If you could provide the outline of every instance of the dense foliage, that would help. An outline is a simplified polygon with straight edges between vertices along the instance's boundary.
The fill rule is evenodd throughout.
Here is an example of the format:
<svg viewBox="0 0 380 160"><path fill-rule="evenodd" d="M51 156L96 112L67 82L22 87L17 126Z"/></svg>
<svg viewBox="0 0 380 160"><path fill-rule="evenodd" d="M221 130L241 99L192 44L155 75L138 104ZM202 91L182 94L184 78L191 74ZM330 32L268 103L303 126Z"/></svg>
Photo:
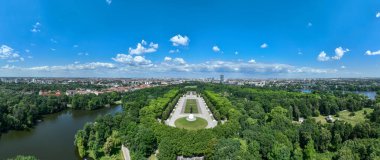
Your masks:
<svg viewBox="0 0 380 160"><path fill-rule="evenodd" d="M235 86L203 84L197 84L196 91L202 95L215 117L221 123L213 129L204 129L193 131L175 128L164 125L161 120L165 120L179 98L184 91L185 85L162 87L142 90L128 94L123 98L124 112L117 114L113 117L109 115L101 117L94 122L88 124L76 134L76 139L75 143L81 156L88 156L96 159L107 158L120 154L120 148L122 144L129 148L133 159L144 159L157 152L158 159L173 159L181 155L186 157L203 156L207 159L350 159L380 159L380 117L380 106L379 99L372 101L361 95L349 93L315 93L308 94L286 91ZM312 116L335 114L342 110L357 111L367 107L374 108L374 112L367 115L368 121L355 125L339 120L328 124L317 123ZM302 124L295 121L304 116L305 120Z"/></svg>
<svg viewBox="0 0 380 160"><path fill-rule="evenodd" d="M0 133L13 129L25 129L31 127L46 114L49 114L61 111L71 106L74 109L91 110L114 104L115 101L120 100L121 94L116 92L100 94L100 95L91 94L87 95L76 95L72 97L67 96L62 93L61 96L42 96L38 95L39 89L45 89L49 90L58 89L71 89L74 87L83 86L78 84L66 85L51 85L49 89L47 85L27 84L15 84L9 83L9 84L0 84ZM96 88L93 85L92 88Z"/></svg>
<svg viewBox="0 0 380 160"><path fill-rule="evenodd" d="M18 156L17 156L13 158L7 159L10 160L38 160L36 157L32 156L24 156L20 155Z"/></svg>

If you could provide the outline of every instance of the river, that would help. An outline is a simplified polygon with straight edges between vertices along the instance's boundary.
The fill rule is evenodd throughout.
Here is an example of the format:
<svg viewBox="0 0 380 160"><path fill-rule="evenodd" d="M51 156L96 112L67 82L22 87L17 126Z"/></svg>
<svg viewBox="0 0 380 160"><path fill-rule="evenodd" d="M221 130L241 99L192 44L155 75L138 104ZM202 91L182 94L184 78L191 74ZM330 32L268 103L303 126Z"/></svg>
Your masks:
<svg viewBox="0 0 380 160"><path fill-rule="evenodd" d="M12 131L3 134L0 138L0 159L5 159L19 155L33 155L42 160L48 160L52 159L57 160L71 160L80 159L74 145L74 137L77 130L82 129L85 123L94 121L97 116L107 114L107 113L114 114L122 111L122 106L118 106L91 111L68 110L45 116L43 121L39 123L33 128L29 130L19 131Z"/></svg>

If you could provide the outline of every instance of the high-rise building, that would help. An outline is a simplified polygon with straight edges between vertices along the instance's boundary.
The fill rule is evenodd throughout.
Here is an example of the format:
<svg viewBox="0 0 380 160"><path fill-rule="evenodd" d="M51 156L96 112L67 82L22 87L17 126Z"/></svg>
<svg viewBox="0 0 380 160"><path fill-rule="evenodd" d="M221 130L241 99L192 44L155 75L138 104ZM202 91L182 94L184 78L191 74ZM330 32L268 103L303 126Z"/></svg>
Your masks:
<svg viewBox="0 0 380 160"><path fill-rule="evenodd" d="M224 75L222 75L224 74L220 75L220 83L224 83Z"/></svg>

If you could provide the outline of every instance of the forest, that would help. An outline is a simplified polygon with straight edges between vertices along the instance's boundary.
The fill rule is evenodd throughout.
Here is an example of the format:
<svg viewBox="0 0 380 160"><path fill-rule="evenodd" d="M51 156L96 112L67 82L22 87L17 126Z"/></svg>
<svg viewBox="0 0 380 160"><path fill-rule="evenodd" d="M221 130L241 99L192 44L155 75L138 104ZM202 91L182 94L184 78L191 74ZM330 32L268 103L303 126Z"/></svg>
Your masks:
<svg viewBox="0 0 380 160"><path fill-rule="evenodd" d="M198 156L203 156L207 159L268 159L272 160L279 159L289 160L310 159L325 159L344 160L348 159L359 160L380 159L380 98L371 100L362 95L350 93L328 92L314 92L309 94L276 89L258 88L247 86L236 86L219 84L189 83L180 85L152 88L129 93L122 98L123 106L123 112L114 116L108 115L99 118L93 123L86 124L83 129L77 132L75 142L81 157L90 157L94 159L119 159L121 145L128 147L131 153L132 159L143 159L154 157L165 160L172 160L179 156L191 157ZM207 105L214 114L215 118L219 121L219 125L212 129L204 129L193 131L166 126L162 121L167 119L171 111L181 95L188 90L194 90L201 94ZM332 115L344 110L351 112L358 111L364 108L373 108L374 112L366 114L366 121L353 125L342 120L324 124L315 121L314 117L321 115ZM297 120L301 117L306 119L301 123ZM190 89L185 86L198 86Z"/></svg>
<svg viewBox="0 0 380 160"><path fill-rule="evenodd" d="M54 90L58 89L62 91L70 89L75 89L75 87L89 87L95 89L100 87L88 85L75 84L63 85L53 85L31 84L15 84L9 83L7 84L0 84L0 134L9 130L20 130L29 128L36 124L37 120L42 120L43 115L54 113L67 109L71 106L71 109L86 110L92 110L107 106L108 105L113 105L117 101L121 99L122 95L123 94L114 92L97 95L93 94L83 95L66 96L63 92L60 96L41 96L38 94L39 90Z"/></svg>

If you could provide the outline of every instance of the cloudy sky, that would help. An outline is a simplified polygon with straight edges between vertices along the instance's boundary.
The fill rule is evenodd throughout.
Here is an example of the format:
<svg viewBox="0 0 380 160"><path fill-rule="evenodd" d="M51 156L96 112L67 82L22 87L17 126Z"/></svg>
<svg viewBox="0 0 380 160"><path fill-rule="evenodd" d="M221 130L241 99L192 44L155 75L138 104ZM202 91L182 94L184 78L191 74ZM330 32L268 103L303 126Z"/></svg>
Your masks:
<svg viewBox="0 0 380 160"><path fill-rule="evenodd" d="M289 78L325 77L380 77L380 1L372 0L286 0L280 1L274 0L108 0L3 0L0 3L0 76L93 77L211 77L225 74L226 78Z"/></svg>

